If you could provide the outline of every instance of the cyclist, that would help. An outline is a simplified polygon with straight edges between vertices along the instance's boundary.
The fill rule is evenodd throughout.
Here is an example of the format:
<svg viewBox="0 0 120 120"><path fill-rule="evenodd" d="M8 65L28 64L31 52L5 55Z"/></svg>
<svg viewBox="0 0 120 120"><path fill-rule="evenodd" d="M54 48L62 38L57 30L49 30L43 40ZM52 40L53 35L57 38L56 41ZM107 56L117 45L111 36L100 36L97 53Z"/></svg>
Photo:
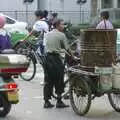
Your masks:
<svg viewBox="0 0 120 120"><path fill-rule="evenodd" d="M43 55L45 51L44 37L47 32L49 31L49 27L45 20L44 19L44 12L40 10L36 10L38 11L35 11L35 15L36 21L34 25L33 24L33 28L29 35L25 38L27 38L32 35L39 37L40 41L39 40L40 50L41 55Z"/></svg>
<svg viewBox="0 0 120 120"><path fill-rule="evenodd" d="M12 48L12 46L11 42L10 37L6 31L5 32L4 26L6 21L5 20L4 16L0 16L0 50L8 49Z"/></svg>

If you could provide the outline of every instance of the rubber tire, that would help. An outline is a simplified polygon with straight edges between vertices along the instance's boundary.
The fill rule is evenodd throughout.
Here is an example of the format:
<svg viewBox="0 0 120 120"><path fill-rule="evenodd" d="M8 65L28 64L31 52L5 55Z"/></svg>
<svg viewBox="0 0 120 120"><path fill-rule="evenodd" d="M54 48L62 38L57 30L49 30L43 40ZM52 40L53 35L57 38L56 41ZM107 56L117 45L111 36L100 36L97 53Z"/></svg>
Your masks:
<svg viewBox="0 0 120 120"><path fill-rule="evenodd" d="M73 110L77 115L84 116L87 114L90 108L92 99L91 89L88 84L89 83L85 81L87 80L83 80L85 79L80 76L76 77L72 77L72 79L70 76L70 102ZM87 91L87 93L89 97L88 98L88 102L86 107L84 111L82 112L79 111L76 106L74 102L73 93L72 95L73 89L72 91L73 87L73 83L75 79L77 79L81 81L81 85L82 83L85 87Z"/></svg>
<svg viewBox="0 0 120 120"><path fill-rule="evenodd" d="M31 78L25 78L22 74L21 72L20 76L21 78L26 81L31 81L35 76L37 67L36 69L36 60L33 59L35 59L34 56L31 55L33 54L29 55L29 57L31 60L33 64L33 70L34 68L33 73L30 77ZM19 49L22 49L22 46L24 50L24 44L23 43L19 41L20 42L16 43L15 47L14 45L14 50L19 51ZM22 53L21 52L21 54L22 54Z"/></svg>
<svg viewBox="0 0 120 120"><path fill-rule="evenodd" d="M30 81L34 78L36 74L36 68L37 70L36 65L36 63L34 59L34 58L29 56L31 61L32 61L33 66L33 70L34 69L32 74L29 78L25 78L22 74L21 72L20 76L21 78L26 81ZM27 71L26 70L26 72L27 72Z"/></svg>
<svg viewBox="0 0 120 120"><path fill-rule="evenodd" d="M3 104L2 102L4 109L3 111L0 111L0 117L6 117L4 116L8 115L9 111L10 113L11 107L11 103L9 102L8 101L3 95L0 95L0 103L2 100Z"/></svg>
<svg viewBox="0 0 120 120"><path fill-rule="evenodd" d="M109 92L108 97L109 101L111 105L116 112L120 112L120 108L117 108L113 101L110 93Z"/></svg>

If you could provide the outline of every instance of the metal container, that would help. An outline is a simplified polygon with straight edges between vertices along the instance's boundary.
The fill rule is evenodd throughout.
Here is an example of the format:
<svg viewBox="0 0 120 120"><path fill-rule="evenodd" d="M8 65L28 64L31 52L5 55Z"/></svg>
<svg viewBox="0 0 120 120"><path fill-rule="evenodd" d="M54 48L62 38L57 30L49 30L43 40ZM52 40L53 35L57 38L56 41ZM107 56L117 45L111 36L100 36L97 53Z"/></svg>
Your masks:
<svg viewBox="0 0 120 120"><path fill-rule="evenodd" d="M81 50L80 54L81 58L81 69L84 70L91 72L94 72L94 68L95 66L100 67L111 67L113 62L114 64L116 60L116 45L117 31L115 30L103 30L89 29L91 30L87 30L84 32L84 36L82 40L81 41L80 46Z"/></svg>

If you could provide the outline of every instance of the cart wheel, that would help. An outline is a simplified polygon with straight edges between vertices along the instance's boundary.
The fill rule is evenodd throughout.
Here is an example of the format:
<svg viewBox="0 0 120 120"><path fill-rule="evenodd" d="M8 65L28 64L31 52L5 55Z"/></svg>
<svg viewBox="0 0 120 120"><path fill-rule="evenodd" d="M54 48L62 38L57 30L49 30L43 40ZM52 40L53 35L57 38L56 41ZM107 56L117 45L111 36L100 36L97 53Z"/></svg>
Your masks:
<svg viewBox="0 0 120 120"><path fill-rule="evenodd" d="M70 78L70 99L71 105L73 109L73 111L77 114L81 116L84 116L89 111L91 104L92 97L91 96L91 90L88 84L84 78L80 76L76 76L78 77L74 77Z"/></svg>
<svg viewBox="0 0 120 120"><path fill-rule="evenodd" d="M109 93L108 96L111 106L116 110L114 111L120 112L120 92L118 93Z"/></svg>

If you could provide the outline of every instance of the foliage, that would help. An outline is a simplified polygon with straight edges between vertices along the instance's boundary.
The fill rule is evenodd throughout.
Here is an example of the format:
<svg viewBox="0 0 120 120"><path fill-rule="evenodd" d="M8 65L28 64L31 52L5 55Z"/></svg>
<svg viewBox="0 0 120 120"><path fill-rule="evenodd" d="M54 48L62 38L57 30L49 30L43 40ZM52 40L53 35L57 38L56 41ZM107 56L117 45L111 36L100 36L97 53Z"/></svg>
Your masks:
<svg viewBox="0 0 120 120"><path fill-rule="evenodd" d="M120 28L120 20L116 21L114 21L112 22L115 29L116 28Z"/></svg>
<svg viewBox="0 0 120 120"><path fill-rule="evenodd" d="M72 25L72 24L68 22L69 23L65 23L65 28L64 33L65 33L68 40L69 45L70 44L74 41L79 37L81 32L79 31L81 31L88 28L89 26L89 24L84 24Z"/></svg>

